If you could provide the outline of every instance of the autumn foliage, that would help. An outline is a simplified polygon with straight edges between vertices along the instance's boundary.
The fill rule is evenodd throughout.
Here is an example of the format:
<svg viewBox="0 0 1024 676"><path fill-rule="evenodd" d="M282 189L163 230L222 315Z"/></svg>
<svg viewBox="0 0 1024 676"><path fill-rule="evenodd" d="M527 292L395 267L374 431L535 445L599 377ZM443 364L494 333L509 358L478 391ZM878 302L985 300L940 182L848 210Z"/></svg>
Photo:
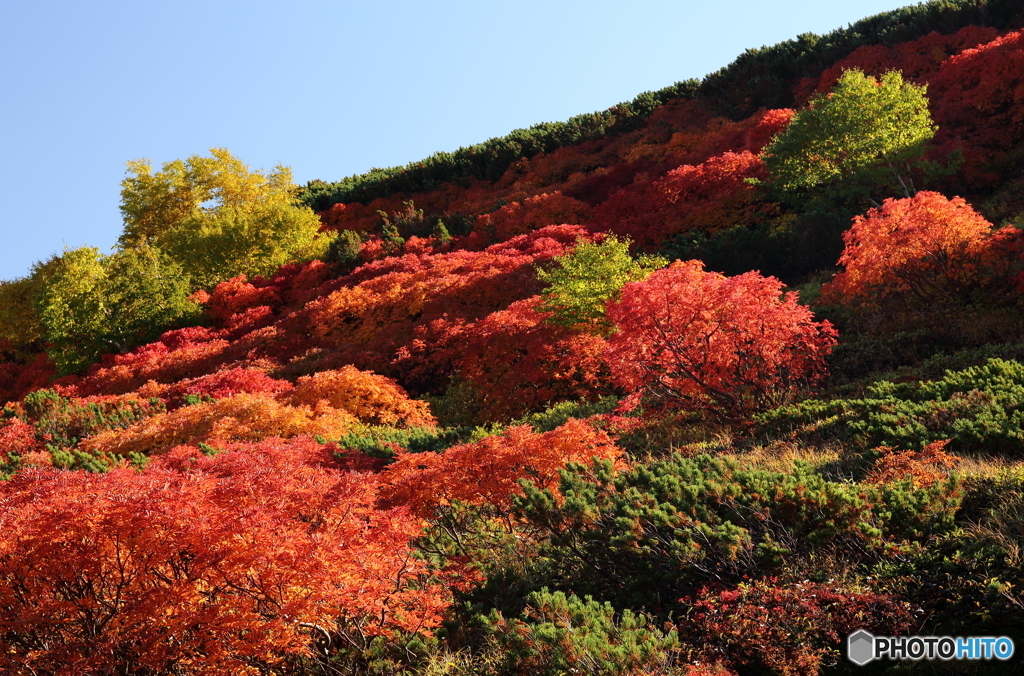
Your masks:
<svg viewBox="0 0 1024 676"><path fill-rule="evenodd" d="M946 439L932 442L919 451L913 450L899 451L892 447L884 446L875 450L882 455L875 463L866 479L868 483L887 483L895 481L903 481L909 479L916 486L929 487L944 479L947 475L949 470L957 464L957 458L944 450L952 440Z"/></svg>
<svg viewBox="0 0 1024 676"><path fill-rule="evenodd" d="M153 454L164 453L179 445L203 442L217 445L234 441L257 441L272 437L288 438L301 435L319 435L330 438L336 438L346 433L358 424L358 419L346 411L321 404L315 408L282 404L270 395L243 393L213 402L200 403L146 419L127 430L107 430L82 442L82 449L91 452L126 456L132 453Z"/></svg>
<svg viewBox="0 0 1024 676"><path fill-rule="evenodd" d="M178 266L143 279L154 288L173 278L174 298L190 311L104 343L122 306L153 311L151 288L112 268L102 289L73 271L53 279L66 254L34 267L29 277L1 284L0 330L0 674L138 676L369 674L521 674L559 676L572 670L624 676L814 675L836 662L844 635L859 627L894 636L914 630L987 635L1023 625L1019 466L960 481L988 460L962 464L949 448L1019 456L1022 347L983 342L997 333L1018 342L1024 289L1024 155L1024 32L1012 0L942 0L837 33L747 53L723 71L569 123L537 126L408 167L294 189L284 169L252 173L224 151L151 171L144 161L129 165L120 258L142 246L164 246ZM880 153L863 139L908 131L859 106L896 82L910 94L920 133L910 153ZM778 190L780 146L812 172L832 162L830 178ZM856 126L807 124L809 112L837 101L836 82L859 85L840 116ZM885 182L904 180L901 195L865 211ZM844 330L842 334L799 302L796 290ZM886 179L843 187L861 169ZM986 27L964 25L975 10L986 13ZM63 308L81 314L62 335ZM722 88L739 71L750 81ZM787 453L809 458L788 468Z"/></svg>
<svg viewBox="0 0 1024 676"><path fill-rule="evenodd" d="M693 601L692 621L706 643L706 655L709 660L724 660L727 665L740 669L751 669L780 676L814 676L840 660L839 651L835 649L850 633L862 629L881 635L900 635L910 627L910 611L897 600L880 594L844 589L838 585L809 582L787 585L771 580L763 580L724 591L707 590Z"/></svg>
<svg viewBox="0 0 1024 676"><path fill-rule="evenodd" d="M365 423L396 426L432 426L436 423L426 402L411 400L405 391L391 379L361 371L350 365L336 371L324 371L300 378L290 398L292 404L316 407L326 403L332 407L349 413Z"/></svg>
<svg viewBox="0 0 1024 676"><path fill-rule="evenodd" d="M598 336L561 327L547 321L552 313L542 311L540 297L535 296L512 304L507 309L493 313L467 330L464 337L466 350L458 362L460 375L475 386L484 416L496 420L513 418L551 403L566 400L592 399L608 391L611 385L603 355L605 340Z"/></svg>
<svg viewBox="0 0 1024 676"><path fill-rule="evenodd" d="M439 506L449 505L456 501L476 505L487 504L506 509L510 506L512 497L523 493L518 481L524 479L544 488L556 488L559 471L569 462L590 463L593 458L618 461L623 453L605 432L596 429L585 421L571 419L559 428L547 433L537 433L528 426L510 427L504 434L487 437L477 442L455 446L442 453L402 453L382 476L382 499L386 505L407 505L416 513L427 517Z"/></svg>
<svg viewBox="0 0 1024 676"><path fill-rule="evenodd" d="M866 216L855 218L852 227L844 235L845 248L839 262L845 270L836 276L825 291L826 295L850 301L861 299L878 299L887 295L908 292L925 301L950 299L965 293L977 278L978 260L993 227L961 198L949 199L935 192L923 191L911 198L886 200L880 208L870 210Z"/></svg>
<svg viewBox="0 0 1024 676"><path fill-rule="evenodd" d="M783 293L780 281L754 272L732 277L705 271L699 261L677 262L642 281L625 285L619 301L609 306L608 315L618 329L609 340L607 356L615 382L632 394L631 400L674 410L706 410L727 418L741 418L769 406L779 404L823 377L826 357L836 342L836 332L827 321L815 322L809 309L798 304L794 292Z"/></svg>
<svg viewBox="0 0 1024 676"><path fill-rule="evenodd" d="M234 446L210 458L193 448L181 447L143 472L121 468L104 474L29 469L0 486L0 670L10 674L66 673L91 674L127 673L258 674L301 656L312 656L314 646L344 645L403 632L430 632L448 601L445 590L426 577L426 564L412 556L408 541L420 532L420 522L401 509L376 509L374 486L358 476L335 471L325 449L307 438L288 443L275 440L248 446Z"/></svg>
<svg viewBox="0 0 1024 676"><path fill-rule="evenodd" d="M738 225L748 225L757 221L771 207L758 203L756 191L747 179L767 177L762 161L748 150L739 153L727 152L697 165L681 165L657 180L617 192L595 210L594 222L599 227L633 239L643 248L653 249L676 234L692 231L710 234Z"/></svg>

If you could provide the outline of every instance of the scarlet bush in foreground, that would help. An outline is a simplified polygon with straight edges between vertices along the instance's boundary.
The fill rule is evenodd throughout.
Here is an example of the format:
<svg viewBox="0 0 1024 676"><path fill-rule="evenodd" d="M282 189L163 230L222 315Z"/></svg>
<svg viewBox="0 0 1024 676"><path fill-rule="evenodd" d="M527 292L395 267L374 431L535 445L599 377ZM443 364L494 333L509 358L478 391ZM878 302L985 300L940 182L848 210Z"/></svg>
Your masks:
<svg viewBox="0 0 1024 676"><path fill-rule="evenodd" d="M7 674L258 674L308 652L314 638L348 646L398 632L430 632L449 601L446 591L428 578L426 564L413 556L408 541L420 533L421 522L401 509L381 511L374 508L375 490L367 477L333 470L328 450L308 438L234 447L211 458L185 446L154 462L145 472L118 468L106 474L30 469L0 484L0 672Z"/></svg>
<svg viewBox="0 0 1024 676"><path fill-rule="evenodd" d="M836 332L828 321L814 322L810 309L797 303L796 293L783 293L781 281L752 272L733 277L705 271L699 261L677 262L653 273L646 280L625 285L619 301L609 305L608 316L618 329L610 338L607 354L614 380L632 394L632 401L675 410L708 410L727 418L740 418L783 402L800 389L816 382L824 373L826 357L836 343Z"/></svg>

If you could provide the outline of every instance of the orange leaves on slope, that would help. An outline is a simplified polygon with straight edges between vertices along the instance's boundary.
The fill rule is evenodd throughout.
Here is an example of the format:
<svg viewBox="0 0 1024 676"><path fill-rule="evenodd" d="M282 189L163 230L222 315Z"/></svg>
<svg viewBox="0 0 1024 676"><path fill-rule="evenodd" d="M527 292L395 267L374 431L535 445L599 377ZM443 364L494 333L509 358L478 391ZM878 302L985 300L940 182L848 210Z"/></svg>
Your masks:
<svg viewBox="0 0 1024 676"><path fill-rule="evenodd" d="M891 447L882 447L875 449L883 453L882 457L875 461L871 471L864 482L878 484L900 481L909 477L916 487L929 487L945 478L949 470L957 464L959 459L944 450L951 440L947 439L932 442L919 451L897 451Z"/></svg>
<svg viewBox="0 0 1024 676"><path fill-rule="evenodd" d="M288 438L303 435L338 438L362 423L389 425L432 426L435 422L426 403L413 400L391 379L348 366L338 371L326 371L299 379L297 386L270 378L259 372L240 369L214 374L168 387L151 383L142 389L147 394L161 394L173 400L188 394L230 395L212 402L197 403L149 418L127 429L101 432L81 444L82 450L120 455L162 453L178 445L209 442L215 445L235 441L257 441L270 437Z"/></svg>
<svg viewBox="0 0 1024 676"><path fill-rule="evenodd" d="M827 321L815 322L809 308L798 304L795 292L783 293L781 281L752 272L732 277L705 271L700 261L677 262L653 273L646 280L626 284L618 302L609 304L608 316L618 329L609 339L607 356L615 381L632 394L630 400L670 409L709 410L724 418L742 419L759 410L782 403L800 389L816 382L825 372L825 359L836 343L836 332Z"/></svg>
<svg viewBox="0 0 1024 676"><path fill-rule="evenodd" d="M306 406L289 406L281 403L268 394L241 393L225 399L185 407L147 419L125 430L108 430L83 441L80 446L83 450L124 456L131 453L156 454L163 453L178 445L208 442L214 445L234 441L258 441L272 436L287 438L302 435L318 435L334 438L344 435L358 424L358 419L350 413L333 408L326 404L320 404L313 408Z"/></svg>
<svg viewBox="0 0 1024 676"><path fill-rule="evenodd" d="M408 387L426 391L446 382L457 353L452 343L465 326L540 290L533 265L563 252L585 233L580 226L549 226L487 248L481 252L456 251L451 253L412 255L379 261L360 268L346 279L348 285L308 305L305 316L311 334L322 343L337 350L348 364L397 377Z"/></svg>
<svg viewBox="0 0 1024 676"><path fill-rule="evenodd" d="M455 501L477 505L486 503L505 509L510 508L512 496L523 494L518 481L525 478L540 487L554 489L559 481L558 471L570 462L590 463L593 457L620 462L622 452L605 432L598 430L581 420L571 419L560 427L548 433L536 433L528 426L511 427L502 435L488 437L478 442L455 446L442 453L403 453L382 474L381 498L385 505L406 505L417 514L428 516L439 506L450 504Z"/></svg>
<svg viewBox="0 0 1024 676"><path fill-rule="evenodd" d="M379 511L373 485L364 476L333 470L326 449L305 439L234 447L212 458L182 447L155 462L144 472L118 468L106 474L29 470L0 485L0 671L7 673L119 673L256 674L285 665L290 657L306 655L322 631L341 644L362 648L374 636L391 636L395 631L429 633L451 600L446 590L428 578L426 563L414 556L408 541L421 533L421 522L402 510Z"/></svg>
<svg viewBox="0 0 1024 676"><path fill-rule="evenodd" d="M838 262L845 268L822 290L826 297L846 302L877 299L899 292L909 292L926 301L948 299L963 293L975 279L978 259L991 232L991 225L961 198L949 199L938 193L923 191L911 198L886 200L881 207L869 210L866 216L856 217L850 230L844 233L845 248Z"/></svg>
<svg viewBox="0 0 1024 676"><path fill-rule="evenodd" d="M393 426L436 426L436 421L431 414L427 402L411 400L403 389L391 379L347 366L337 371L323 371L309 376L301 377L289 399L294 405L315 407L325 402L335 409L346 411L366 423Z"/></svg>

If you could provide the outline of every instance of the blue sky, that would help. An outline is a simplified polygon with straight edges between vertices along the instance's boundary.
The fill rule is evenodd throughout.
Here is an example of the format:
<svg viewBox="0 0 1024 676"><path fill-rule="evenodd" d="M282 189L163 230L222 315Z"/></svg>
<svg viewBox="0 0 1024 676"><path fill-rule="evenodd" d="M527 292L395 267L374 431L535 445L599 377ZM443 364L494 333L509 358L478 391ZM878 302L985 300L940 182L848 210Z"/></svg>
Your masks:
<svg viewBox="0 0 1024 676"><path fill-rule="evenodd" d="M255 168L290 165L299 184L315 178L334 180L374 168L400 164L504 134L513 129L602 109L680 80L702 76L728 64L745 49L775 43L806 32L823 33L877 13L909 4L904 0L858 0L841 3L802 0L550 1L377 0L373 2L188 0L161 2L106 0L7 2L0 11L0 156L3 160L0 181L0 280L23 276L34 261L86 244L109 250L120 232L119 191L126 160L146 157L156 165L224 146Z"/></svg>

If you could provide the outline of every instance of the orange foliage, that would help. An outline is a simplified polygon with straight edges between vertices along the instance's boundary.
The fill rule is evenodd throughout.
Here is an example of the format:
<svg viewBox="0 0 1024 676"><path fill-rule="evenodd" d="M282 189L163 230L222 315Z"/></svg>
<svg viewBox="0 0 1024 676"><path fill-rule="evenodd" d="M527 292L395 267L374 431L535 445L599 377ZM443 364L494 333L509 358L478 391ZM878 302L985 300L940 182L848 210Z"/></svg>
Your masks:
<svg viewBox="0 0 1024 676"><path fill-rule="evenodd" d="M933 442L924 447L921 451L896 451L891 447L881 447L874 449L884 454L875 463L870 473L865 479L866 483L880 484L901 481L909 477L912 481L915 487L929 487L944 479L948 470L958 463L958 457L945 452L945 448L951 441L947 439Z"/></svg>
<svg viewBox="0 0 1024 676"><path fill-rule="evenodd" d="M260 674L286 666L290 658L310 655L318 639L363 650L374 636L392 637L395 632L430 632L451 600L447 590L428 579L426 562L413 556L409 541L421 533L421 522L401 510L376 510L374 485L363 476L333 470L329 451L306 438L287 443L275 440L252 446L235 446L212 458L192 448L180 448L153 463L145 472L124 468L104 474L33 469L0 484L0 671L7 674L56 673L95 675L119 673Z"/></svg>
<svg viewBox="0 0 1024 676"><path fill-rule="evenodd" d="M559 481L558 471L570 462L589 463L593 457L621 462L622 451L605 432L596 429L583 421L571 419L562 426L548 433L536 433L528 426L511 427L501 435L488 437L480 441L453 447L442 453L400 453L397 460L387 468L382 476L381 497L385 505L408 505L413 512L425 516L431 515L437 507L450 504L456 501L475 505L488 504L504 509L510 508L512 496L523 494L518 480L525 479L540 487L554 489Z"/></svg>
<svg viewBox="0 0 1024 676"><path fill-rule="evenodd" d="M960 197L949 199L938 193L923 191L911 198L885 200L881 207L869 210L866 216L856 217L850 230L844 233L845 248L838 262L845 269L823 288L824 298L845 302L876 299L900 292L909 292L924 300L942 300L960 295L975 281L978 258L984 248L992 226Z"/></svg>
<svg viewBox="0 0 1024 676"><path fill-rule="evenodd" d="M80 446L83 450L125 456L131 453L155 454L164 453L177 445L205 442L215 445L235 441L258 441L272 436L287 438L302 435L319 435L331 438L342 436L358 424L357 417L322 403L313 408L306 406L288 406L263 393L254 394L242 393L221 400L188 406L146 419L124 430L107 430L83 441Z"/></svg>
<svg viewBox="0 0 1024 676"><path fill-rule="evenodd" d="M800 389L811 386L825 374L825 359L836 343L836 333L829 322L814 322L809 308L798 304L795 292L783 293L781 281L752 272L733 277L704 271L701 261L677 262L653 273L645 280L624 285L619 302L609 304L607 315L618 329L609 339L607 356L615 381L632 394L629 403L645 402L656 407L687 410L709 410L724 418L743 419L758 410L783 403Z"/></svg>
<svg viewBox="0 0 1024 676"><path fill-rule="evenodd" d="M312 375L299 378L294 391L289 398L293 405L315 407L323 403L351 414L363 422L381 425L398 426L435 426L436 421L431 414L427 402L410 400L407 393L390 378L358 370L350 365L339 370L318 372Z"/></svg>

